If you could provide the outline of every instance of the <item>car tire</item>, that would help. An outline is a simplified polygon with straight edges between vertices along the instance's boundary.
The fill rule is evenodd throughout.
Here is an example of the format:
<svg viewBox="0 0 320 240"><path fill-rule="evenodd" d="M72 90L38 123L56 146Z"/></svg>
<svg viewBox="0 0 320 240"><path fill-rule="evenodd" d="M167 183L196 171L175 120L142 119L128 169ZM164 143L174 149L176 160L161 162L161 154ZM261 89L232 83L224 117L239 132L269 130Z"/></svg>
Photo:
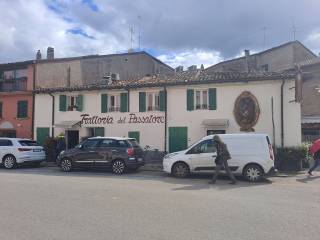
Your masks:
<svg viewBox="0 0 320 240"><path fill-rule="evenodd" d="M62 159L60 163L60 167L63 172L68 172L72 171L73 167L73 165L71 159L67 158L63 158L65 159Z"/></svg>
<svg viewBox="0 0 320 240"><path fill-rule="evenodd" d="M116 160L112 162L112 172L115 174L121 175L122 174L125 172L126 168L124 161L120 160Z"/></svg>
<svg viewBox="0 0 320 240"><path fill-rule="evenodd" d="M250 164L246 166L243 171L243 176L247 181L252 182L260 182L263 177L264 173L263 168L256 164Z"/></svg>
<svg viewBox="0 0 320 240"><path fill-rule="evenodd" d="M17 167L17 165L16 158L12 155L8 155L4 157L2 162L4 167L4 168L9 169L13 169Z"/></svg>
<svg viewBox="0 0 320 240"><path fill-rule="evenodd" d="M190 172L189 166L186 163L180 162L173 164L172 170L171 172L174 177L181 178L185 178L189 176Z"/></svg>

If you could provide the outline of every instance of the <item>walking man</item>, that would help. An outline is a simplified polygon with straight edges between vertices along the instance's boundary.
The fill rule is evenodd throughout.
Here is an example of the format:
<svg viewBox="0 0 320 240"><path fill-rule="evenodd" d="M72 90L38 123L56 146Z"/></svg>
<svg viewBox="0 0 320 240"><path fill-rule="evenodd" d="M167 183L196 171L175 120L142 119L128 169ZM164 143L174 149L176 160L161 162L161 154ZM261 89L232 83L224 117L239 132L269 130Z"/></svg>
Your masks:
<svg viewBox="0 0 320 240"><path fill-rule="evenodd" d="M212 180L210 182L211 184L215 184L217 178L222 167L223 167L230 178L232 180L230 184L236 184L237 181L236 180L233 174L229 168L228 163L227 161L231 158L230 154L227 148L227 146L221 139L218 135L213 136L213 140L217 150L217 156L215 162L216 164L215 173L213 176Z"/></svg>
<svg viewBox="0 0 320 240"><path fill-rule="evenodd" d="M313 175L312 173L320 164L320 150L319 150L313 154L314 162L314 163L313 167L310 168L308 172L308 173L311 177Z"/></svg>

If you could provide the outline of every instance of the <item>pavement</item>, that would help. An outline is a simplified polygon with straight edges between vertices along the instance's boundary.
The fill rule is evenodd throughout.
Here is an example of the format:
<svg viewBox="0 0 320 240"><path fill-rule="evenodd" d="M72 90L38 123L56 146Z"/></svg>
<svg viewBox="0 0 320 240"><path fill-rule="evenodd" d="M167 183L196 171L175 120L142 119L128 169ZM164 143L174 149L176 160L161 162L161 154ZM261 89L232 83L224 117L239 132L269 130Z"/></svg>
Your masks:
<svg viewBox="0 0 320 240"><path fill-rule="evenodd" d="M196 175L186 179L175 179L164 173L157 171L143 171L117 176L109 172L93 170L64 173L55 167L46 167L34 168L27 167L13 170L0 169L0 240L92 240L119 239L128 240L173 239L177 240L226 239L265 240L269 239L286 240L319 240L320 198L320 173L316 172L314 177L307 177L305 173L270 178L260 183L253 184L241 181L236 185L228 185L229 180L223 177L214 185L208 185L209 175Z"/></svg>

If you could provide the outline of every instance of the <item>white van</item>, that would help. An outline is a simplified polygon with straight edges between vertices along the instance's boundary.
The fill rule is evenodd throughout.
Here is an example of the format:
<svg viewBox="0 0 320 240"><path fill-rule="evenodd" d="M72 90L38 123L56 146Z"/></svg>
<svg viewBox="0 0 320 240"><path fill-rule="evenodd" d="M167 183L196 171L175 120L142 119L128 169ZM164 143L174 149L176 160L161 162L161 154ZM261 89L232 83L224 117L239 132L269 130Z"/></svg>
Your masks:
<svg viewBox="0 0 320 240"><path fill-rule="evenodd" d="M236 175L243 175L248 181L255 182L260 180L267 174L274 170L274 156L272 147L268 135L264 134L218 134L226 144L232 157L227 161L232 172ZM166 172L171 174L176 177L187 177L190 173L205 172L213 172L215 168L216 148L215 150L213 139L214 134L205 137L187 149L179 152L171 153L165 156L163 162L163 170Z"/></svg>

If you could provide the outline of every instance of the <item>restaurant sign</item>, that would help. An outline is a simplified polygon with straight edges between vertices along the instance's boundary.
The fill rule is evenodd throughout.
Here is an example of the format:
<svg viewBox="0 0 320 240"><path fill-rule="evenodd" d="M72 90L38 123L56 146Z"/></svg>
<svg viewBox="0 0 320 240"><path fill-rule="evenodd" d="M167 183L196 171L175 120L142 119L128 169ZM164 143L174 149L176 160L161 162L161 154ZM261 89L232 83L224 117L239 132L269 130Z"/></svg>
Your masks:
<svg viewBox="0 0 320 240"><path fill-rule="evenodd" d="M127 115L117 118L113 117L109 115L104 116L100 116L94 115L92 116L88 114L82 114L81 116L80 125L102 125L123 124L158 124L165 123L165 117L152 114L145 116L139 116L135 113L131 113Z"/></svg>

